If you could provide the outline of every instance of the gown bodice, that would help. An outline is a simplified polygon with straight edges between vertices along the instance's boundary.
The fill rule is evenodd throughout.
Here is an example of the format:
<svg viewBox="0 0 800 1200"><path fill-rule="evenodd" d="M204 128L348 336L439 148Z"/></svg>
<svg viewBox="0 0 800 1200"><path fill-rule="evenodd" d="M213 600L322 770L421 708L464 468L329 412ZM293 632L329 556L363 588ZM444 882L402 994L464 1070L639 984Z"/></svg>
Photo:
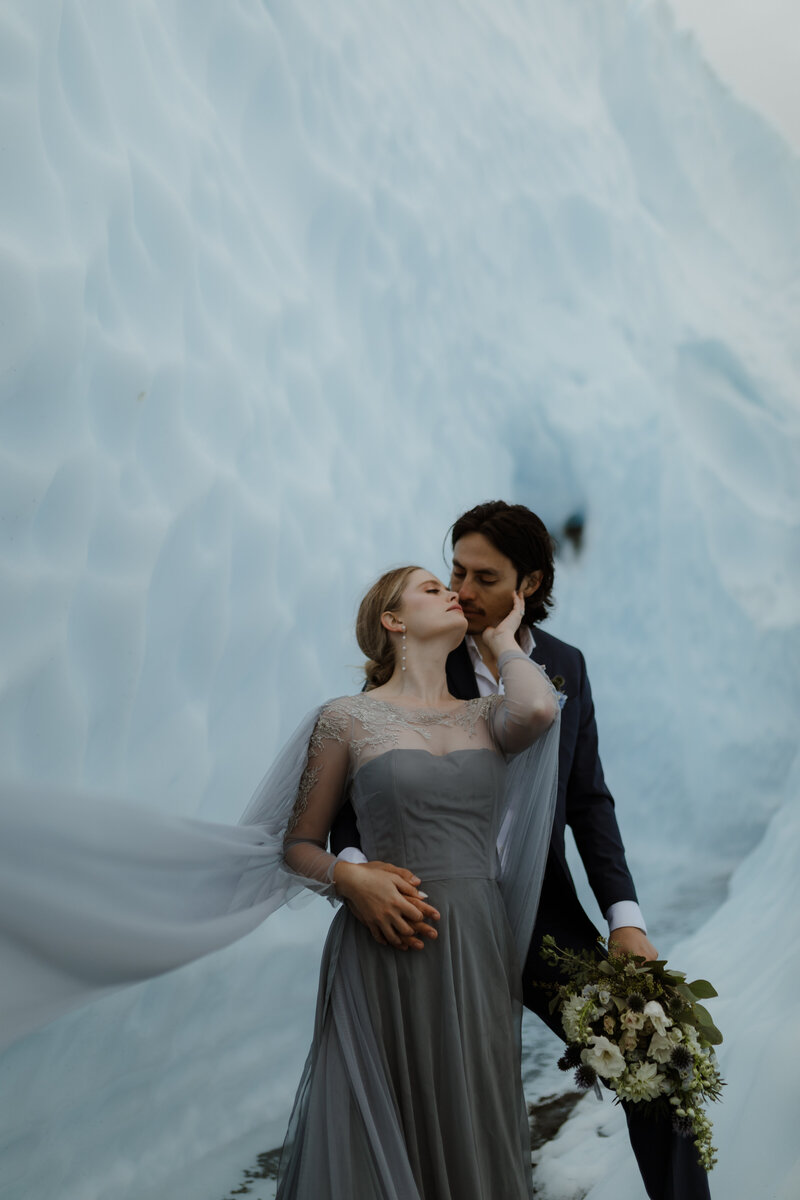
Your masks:
<svg viewBox="0 0 800 1200"><path fill-rule="evenodd" d="M362 839L362 849L368 858L404 864L426 880L462 877L496 878L497 870L497 843L506 767L505 761L495 750L483 747L458 749L444 754L434 754L424 749L394 748L366 761L354 774L350 793Z"/></svg>

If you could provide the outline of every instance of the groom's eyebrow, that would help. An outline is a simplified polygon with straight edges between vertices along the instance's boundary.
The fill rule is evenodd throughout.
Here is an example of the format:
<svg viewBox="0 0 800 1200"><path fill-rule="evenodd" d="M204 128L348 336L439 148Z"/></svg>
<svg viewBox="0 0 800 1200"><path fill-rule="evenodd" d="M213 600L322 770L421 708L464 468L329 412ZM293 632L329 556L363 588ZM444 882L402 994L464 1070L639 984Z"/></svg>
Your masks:
<svg viewBox="0 0 800 1200"><path fill-rule="evenodd" d="M480 575L490 575L494 577L498 577L498 572L496 569L489 567L478 567L474 569L474 573ZM455 558L453 558L452 567L464 571L465 569L461 563Z"/></svg>

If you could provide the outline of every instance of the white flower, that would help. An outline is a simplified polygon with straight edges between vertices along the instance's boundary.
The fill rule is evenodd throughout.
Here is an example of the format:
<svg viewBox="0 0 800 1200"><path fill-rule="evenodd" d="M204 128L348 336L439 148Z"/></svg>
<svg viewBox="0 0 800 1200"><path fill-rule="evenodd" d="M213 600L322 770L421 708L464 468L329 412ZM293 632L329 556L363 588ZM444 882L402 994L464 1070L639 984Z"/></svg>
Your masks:
<svg viewBox="0 0 800 1200"><path fill-rule="evenodd" d="M611 996L609 991L601 988L598 992L598 996L597 996L599 1003L605 1007L609 1005L611 1000Z"/></svg>
<svg viewBox="0 0 800 1200"><path fill-rule="evenodd" d="M658 1063L667 1063L671 1058L674 1048L674 1042L669 1035L665 1036L657 1032L651 1038L647 1051L648 1057Z"/></svg>
<svg viewBox="0 0 800 1200"><path fill-rule="evenodd" d="M602 1078L614 1078L620 1075L625 1069L625 1061L618 1047L606 1037L593 1035L589 1040L589 1048L582 1050L581 1057L583 1063L593 1068Z"/></svg>
<svg viewBox="0 0 800 1200"><path fill-rule="evenodd" d="M563 1005L561 1016L565 1032L569 1041L577 1041L580 1035L579 1022L582 1012L586 1009L590 1020L595 1013L591 1001L581 996L573 995Z"/></svg>
<svg viewBox="0 0 800 1200"><path fill-rule="evenodd" d="M619 1040L619 1049L623 1054L637 1050L637 1036L635 1031L631 1030L627 1030Z"/></svg>
<svg viewBox="0 0 800 1200"><path fill-rule="evenodd" d="M622 1098L634 1101L655 1099L663 1092L663 1081L654 1062L645 1062L637 1065L626 1072L624 1078L617 1084L617 1092Z"/></svg>
<svg viewBox="0 0 800 1200"><path fill-rule="evenodd" d="M645 1012L637 1012L632 1009L627 1009L620 1015L620 1021L623 1029L637 1031L643 1028L645 1021Z"/></svg>
<svg viewBox="0 0 800 1200"><path fill-rule="evenodd" d="M682 1027L686 1040L692 1049L697 1050L699 1049L699 1040L697 1032L693 1026L685 1024Z"/></svg>
<svg viewBox="0 0 800 1200"><path fill-rule="evenodd" d="M672 1025L672 1021L665 1013L661 1005L656 1001L649 1001L644 1008L644 1016L649 1018L656 1032L666 1037L667 1029Z"/></svg>

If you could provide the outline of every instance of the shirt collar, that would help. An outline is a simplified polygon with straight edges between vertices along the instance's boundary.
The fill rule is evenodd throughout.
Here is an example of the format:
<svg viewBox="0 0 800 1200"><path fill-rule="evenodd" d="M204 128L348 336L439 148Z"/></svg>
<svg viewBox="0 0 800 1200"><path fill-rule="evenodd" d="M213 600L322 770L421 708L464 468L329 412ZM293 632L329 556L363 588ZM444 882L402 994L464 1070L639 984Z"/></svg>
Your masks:
<svg viewBox="0 0 800 1200"><path fill-rule="evenodd" d="M520 648L526 655L530 656L535 647L535 641L531 627L527 625L521 625L519 631L519 635L518 639ZM473 668L477 668L478 664L484 664L476 643L472 635L466 634L466 646Z"/></svg>

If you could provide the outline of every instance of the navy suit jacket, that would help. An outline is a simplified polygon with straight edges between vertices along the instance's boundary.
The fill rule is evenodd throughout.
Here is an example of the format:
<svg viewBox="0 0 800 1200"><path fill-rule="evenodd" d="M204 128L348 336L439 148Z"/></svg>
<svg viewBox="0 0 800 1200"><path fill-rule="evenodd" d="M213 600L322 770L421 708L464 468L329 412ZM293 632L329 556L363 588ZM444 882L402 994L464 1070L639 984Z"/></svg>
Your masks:
<svg viewBox="0 0 800 1200"><path fill-rule="evenodd" d="M540 958L541 939L550 932L561 945L577 949L595 947L598 933L579 903L565 856L565 826L570 825L591 886L603 914L617 900L637 900L615 814L614 801L606 785L599 756L594 707L584 659L579 650L537 627L533 631L536 644L531 657L541 665L567 698L561 713L558 795L551 842L533 938L523 972L523 1001L563 1037L548 1011L549 995L537 985L557 979L557 972ZM447 679L452 695L468 700L480 695L465 641L447 657ZM331 830L331 849L335 854L348 845L361 845L352 806L345 804Z"/></svg>

